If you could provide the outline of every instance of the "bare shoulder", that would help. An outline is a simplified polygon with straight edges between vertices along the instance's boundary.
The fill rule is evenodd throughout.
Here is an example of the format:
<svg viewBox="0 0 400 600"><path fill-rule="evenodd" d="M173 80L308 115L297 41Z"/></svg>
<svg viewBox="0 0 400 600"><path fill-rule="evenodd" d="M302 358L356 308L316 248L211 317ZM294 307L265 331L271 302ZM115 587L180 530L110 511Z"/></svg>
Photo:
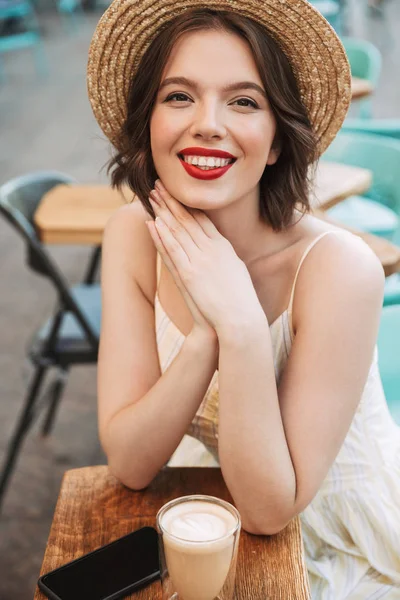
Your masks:
<svg viewBox="0 0 400 600"><path fill-rule="evenodd" d="M128 243L133 241L132 232L135 232L136 235L141 235L141 232L146 231L145 221L151 218L146 212L142 205L138 200L134 200L132 203L126 204L117 209L109 219L105 228L104 237L104 241L111 239L115 241L122 238L122 243Z"/></svg>
<svg viewBox="0 0 400 600"><path fill-rule="evenodd" d="M108 221L103 235L103 261L107 260L115 265L117 264L135 278L147 298L152 302L155 294L156 278L156 250L144 221L151 219L139 200L135 200L131 203L120 207L113 214Z"/></svg>
<svg viewBox="0 0 400 600"><path fill-rule="evenodd" d="M366 309L370 308L371 314L381 310L385 278L382 266L378 258L366 243L359 237L344 231L333 229L333 233L325 236L316 243L307 256L300 270L296 286L293 313L293 321L298 323L299 319L310 313L310 310L320 310L324 307L336 314L342 312L350 315L359 308L361 302Z"/></svg>
<svg viewBox="0 0 400 600"><path fill-rule="evenodd" d="M330 234L325 236L317 242L308 259L305 264L309 263L308 275L315 277L317 273L315 267L324 267L324 274L328 277L330 276L343 278L343 281L350 280L362 281L363 277L367 276L370 283L372 283L371 276L377 283L384 282L384 272L381 264L377 256L368 245L358 236L343 230L332 229Z"/></svg>

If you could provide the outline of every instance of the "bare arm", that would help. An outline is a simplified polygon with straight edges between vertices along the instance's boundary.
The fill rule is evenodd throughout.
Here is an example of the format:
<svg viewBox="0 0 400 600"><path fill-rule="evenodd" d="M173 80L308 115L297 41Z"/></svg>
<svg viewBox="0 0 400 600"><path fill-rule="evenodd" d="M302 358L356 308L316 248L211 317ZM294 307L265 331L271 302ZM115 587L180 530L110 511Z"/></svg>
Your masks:
<svg viewBox="0 0 400 600"><path fill-rule="evenodd" d="M219 334L220 352L219 371L220 399L219 454L223 475L242 517L244 528L254 533L272 534L283 528L291 518L303 510L313 499L338 453L350 426L365 384L375 345L382 302L384 278L381 266L370 250L359 239L329 236L312 251L302 266L296 288L294 314L297 329L291 352L278 388L276 387L268 323L247 324L242 328L231 327Z"/></svg>
<svg viewBox="0 0 400 600"><path fill-rule="evenodd" d="M202 211L188 211L160 185L155 210L157 214L156 227L179 272L181 279L198 309L217 332L219 344L219 456L224 478L241 515L244 528L253 533L267 534L279 531L313 499L338 453L350 426L366 382L376 341L383 296L384 278L382 266L367 245L353 235L330 236L321 241L304 262L297 282L293 314L295 333L292 349L277 389L275 377L269 326L244 263L239 259L232 246Z"/></svg>
<svg viewBox="0 0 400 600"><path fill-rule="evenodd" d="M160 370L155 335L154 309L151 300L151 291L146 295L139 282L143 279L141 270L150 268L149 253L153 256L153 270L155 270L155 248L144 223L146 217L141 205L137 204L118 210L107 226L103 244L102 273L102 326L98 372L99 434L112 471L127 487L139 489L148 485L160 469L168 460L182 439L202 400L217 366L217 342L195 329L186 339L177 356L162 376Z"/></svg>

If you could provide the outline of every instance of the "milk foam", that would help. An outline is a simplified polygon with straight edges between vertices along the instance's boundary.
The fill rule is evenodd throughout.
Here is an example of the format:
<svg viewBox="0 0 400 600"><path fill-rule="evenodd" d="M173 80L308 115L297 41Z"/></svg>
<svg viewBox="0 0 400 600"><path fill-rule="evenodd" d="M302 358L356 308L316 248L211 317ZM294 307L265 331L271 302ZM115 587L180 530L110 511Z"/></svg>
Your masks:
<svg viewBox="0 0 400 600"><path fill-rule="evenodd" d="M180 517L176 517L175 520L170 523L170 533L175 536L190 541L210 541L210 540L222 537L226 534L226 524L217 516L205 513L194 513Z"/></svg>
<svg viewBox="0 0 400 600"><path fill-rule="evenodd" d="M162 519L162 526L166 532L173 536L189 542L204 542L221 539L229 533L235 526L236 521L234 516L227 510L221 506L207 502L197 501L192 501L187 503L176 505L166 512Z"/></svg>

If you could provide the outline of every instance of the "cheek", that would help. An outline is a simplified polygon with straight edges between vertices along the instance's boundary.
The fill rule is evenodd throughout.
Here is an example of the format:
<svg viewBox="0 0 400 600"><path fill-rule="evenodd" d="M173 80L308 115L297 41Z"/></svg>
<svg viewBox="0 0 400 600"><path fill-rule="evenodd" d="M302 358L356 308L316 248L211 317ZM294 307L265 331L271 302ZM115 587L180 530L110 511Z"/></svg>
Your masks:
<svg viewBox="0 0 400 600"><path fill-rule="evenodd" d="M165 179L167 173L170 168L171 152L171 148L175 147L176 141L179 137L180 131L173 119L166 117L162 110L155 110L150 121L150 139L151 149L154 165L160 178Z"/></svg>
<svg viewBox="0 0 400 600"><path fill-rule="evenodd" d="M157 107L154 111L150 121L150 131L152 142L152 144L154 139L154 145L166 147L175 141L178 135L180 135L182 131L186 126L184 122L182 122L182 117L179 118L179 114L175 114L174 111L166 111L161 107Z"/></svg>
<svg viewBox="0 0 400 600"><path fill-rule="evenodd" d="M248 160L248 165L252 176L258 180L262 177L264 171L267 165L274 161L272 156L276 155L272 149L272 145L275 137L276 127L274 123L262 121L257 125L253 123L246 129L246 153Z"/></svg>
<svg viewBox="0 0 400 600"><path fill-rule="evenodd" d="M271 123L253 121L252 123L248 123L243 135L243 144L247 151L246 153L253 158L266 161L275 135L275 127L271 126Z"/></svg>
<svg viewBox="0 0 400 600"><path fill-rule="evenodd" d="M151 150L154 158L156 161L157 156L162 149L165 143L166 135L168 131L168 126L166 122L161 117L160 112L156 110L153 114L150 123L150 136Z"/></svg>

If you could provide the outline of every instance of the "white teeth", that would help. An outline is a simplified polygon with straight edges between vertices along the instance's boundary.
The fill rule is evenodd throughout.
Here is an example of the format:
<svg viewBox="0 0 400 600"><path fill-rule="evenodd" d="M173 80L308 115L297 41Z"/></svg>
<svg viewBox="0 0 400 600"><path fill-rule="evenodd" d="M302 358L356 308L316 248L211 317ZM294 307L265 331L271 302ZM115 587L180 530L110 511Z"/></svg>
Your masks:
<svg viewBox="0 0 400 600"><path fill-rule="evenodd" d="M183 159L186 163L202 167L214 168L223 167L233 162L232 159L227 159L216 157L194 156L185 156L184 154Z"/></svg>

